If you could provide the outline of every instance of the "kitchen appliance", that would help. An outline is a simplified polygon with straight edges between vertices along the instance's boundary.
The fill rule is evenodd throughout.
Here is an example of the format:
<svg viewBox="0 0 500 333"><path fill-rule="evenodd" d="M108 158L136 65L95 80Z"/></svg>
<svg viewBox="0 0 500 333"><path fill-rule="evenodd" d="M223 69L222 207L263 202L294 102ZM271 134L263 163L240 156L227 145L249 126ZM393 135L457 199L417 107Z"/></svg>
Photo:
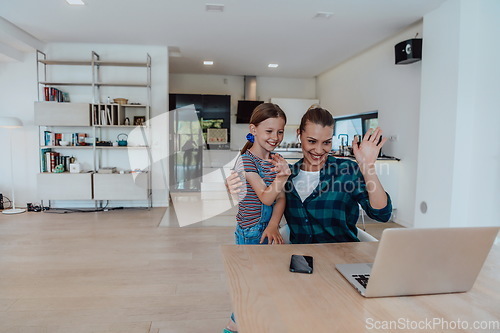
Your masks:
<svg viewBox="0 0 500 333"><path fill-rule="evenodd" d="M120 133L117 137L118 146L127 146L128 144L128 140L127 142L128 136L128 135L124 133Z"/></svg>
<svg viewBox="0 0 500 333"><path fill-rule="evenodd" d="M253 101L239 100L238 103L236 123L241 123L248 124L250 121L251 115L254 109L259 105L265 102L261 101Z"/></svg>

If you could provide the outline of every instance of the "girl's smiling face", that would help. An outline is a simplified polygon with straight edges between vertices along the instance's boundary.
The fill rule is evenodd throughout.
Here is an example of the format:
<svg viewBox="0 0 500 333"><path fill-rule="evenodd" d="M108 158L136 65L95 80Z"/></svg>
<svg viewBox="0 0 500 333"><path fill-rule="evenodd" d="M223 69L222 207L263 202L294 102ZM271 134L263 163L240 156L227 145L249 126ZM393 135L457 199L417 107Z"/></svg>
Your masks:
<svg viewBox="0 0 500 333"><path fill-rule="evenodd" d="M256 126L252 124L250 126L250 132L254 135L255 139L254 145L257 145L265 151L268 152L272 151L282 142L284 134L285 120L280 117L272 117L274 118L269 118L261 122Z"/></svg>
<svg viewBox="0 0 500 333"><path fill-rule="evenodd" d="M318 124L312 123L308 121L306 124L302 133L298 133L300 138L302 150L304 157L302 168L305 171L319 171L323 166L332 148L333 126L323 126Z"/></svg>

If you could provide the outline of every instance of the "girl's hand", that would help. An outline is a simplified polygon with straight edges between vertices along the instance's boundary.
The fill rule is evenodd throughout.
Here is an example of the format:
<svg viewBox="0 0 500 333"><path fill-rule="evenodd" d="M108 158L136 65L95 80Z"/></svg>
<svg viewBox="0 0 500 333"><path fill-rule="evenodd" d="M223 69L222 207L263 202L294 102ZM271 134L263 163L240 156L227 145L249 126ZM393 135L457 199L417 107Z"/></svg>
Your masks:
<svg viewBox="0 0 500 333"><path fill-rule="evenodd" d="M368 168L372 167L375 163L379 154L380 150L387 140L387 138L383 138L381 142L378 143L382 134L382 130L378 127L375 129L369 129L365 135L358 148L358 138L356 137L353 141L352 145L354 154L357 161L362 172Z"/></svg>
<svg viewBox="0 0 500 333"><path fill-rule="evenodd" d="M268 241L268 244L284 244L283 238L282 237L279 231L278 227L274 226L268 225L264 231L260 240L261 245L267 237Z"/></svg>
<svg viewBox="0 0 500 333"><path fill-rule="evenodd" d="M275 167L271 170L276 172L277 172L276 178L277 177L284 177L288 178L291 174L291 170L290 170L288 162L281 156L277 154L273 154L271 159L270 161L274 166Z"/></svg>
<svg viewBox="0 0 500 333"><path fill-rule="evenodd" d="M244 184L241 178L238 173L233 170L231 170L231 174L226 178L226 182L225 184L228 191L232 194L237 194L241 192Z"/></svg>

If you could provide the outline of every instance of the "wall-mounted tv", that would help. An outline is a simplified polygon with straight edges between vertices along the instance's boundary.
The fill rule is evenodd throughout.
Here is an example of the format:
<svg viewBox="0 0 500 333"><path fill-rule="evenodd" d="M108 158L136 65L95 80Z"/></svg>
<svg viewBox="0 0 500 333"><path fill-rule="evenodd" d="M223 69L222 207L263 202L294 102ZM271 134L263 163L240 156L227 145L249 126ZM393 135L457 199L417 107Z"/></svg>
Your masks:
<svg viewBox="0 0 500 333"><path fill-rule="evenodd" d="M253 111L257 106L263 103L263 101L255 101L240 100L238 103L236 122L237 123L244 123L248 124L250 122L250 118Z"/></svg>

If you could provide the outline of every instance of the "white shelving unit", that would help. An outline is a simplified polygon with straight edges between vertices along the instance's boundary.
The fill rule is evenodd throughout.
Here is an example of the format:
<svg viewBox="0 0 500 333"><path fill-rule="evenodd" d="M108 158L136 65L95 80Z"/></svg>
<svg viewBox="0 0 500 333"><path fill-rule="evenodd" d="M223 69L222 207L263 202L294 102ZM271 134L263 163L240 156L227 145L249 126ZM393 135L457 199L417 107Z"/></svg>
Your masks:
<svg viewBox="0 0 500 333"><path fill-rule="evenodd" d="M62 200L94 200L97 206L108 200L133 201L146 201L148 207L152 207L151 174L149 168L151 164L151 154L149 144L151 135L149 126L151 98L151 58L148 54L145 62L124 62L102 61L96 52L92 52L90 61L58 60L48 59L45 53L37 50L37 66L38 100L35 104L35 124L39 126L40 173L37 178L39 196L44 200ZM122 104L102 102L101 87L123 87L144 89L147 96L147 103L137 104ZM47 167L43 162L42 153L48 150L73 156L77 155L77 161L84 167L81 173L57 172L43 172ZM54 88L60 86L72 86L91 87L89 94L89 103L81 103L42 101L41 96L45 99L47 89ZM77 81L47 80L48 66L86 66L91 70L91 82ZM109 82L102 78L100 68L105 66L114 67L136 67L145 69L145 81L127 82ZM67 138L71 137L70 145L64 146L58 145L58 140L51 144L45 141L45 132L65 133ZM134 153L134 159L141 159L143 168L137 173L130 173L131 165L123 165L127 153ZM101 167L116 167L125 173L102 174L97 172ZM128 146L114 146L109 144L117 141L117 135L129 137ZM117 160L121 160L122 165L108 165ZM79 141L83 144L82 137L87 145L74 145ZM79 139L75 133L82 134Z"/></svg>

